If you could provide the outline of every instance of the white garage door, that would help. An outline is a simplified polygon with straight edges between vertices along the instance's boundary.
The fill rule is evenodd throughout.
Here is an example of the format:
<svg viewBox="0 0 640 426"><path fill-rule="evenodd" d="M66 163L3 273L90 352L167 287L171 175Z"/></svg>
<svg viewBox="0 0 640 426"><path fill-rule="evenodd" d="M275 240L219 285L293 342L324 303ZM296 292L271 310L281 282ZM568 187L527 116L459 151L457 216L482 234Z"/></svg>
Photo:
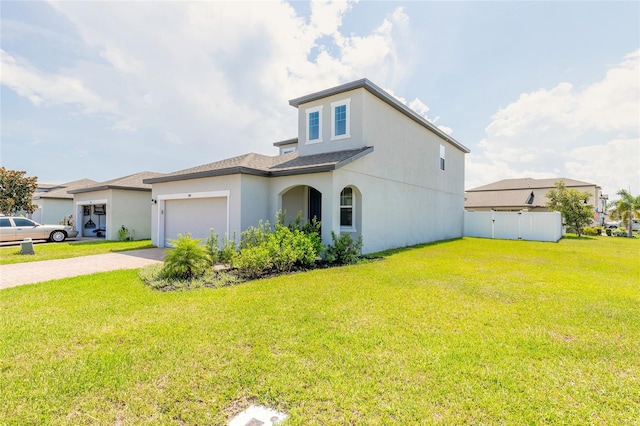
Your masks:
<svg viewBox="0 0 640 426"><path fill-rule="evenodd" d="M214 228L217 233L222 237L227 231L227 197L217 197L215 198L204 198L169 200L166 201L164 210L165 214L165 246L170 247L169 240L177 239L178 234L183 234L190 233L193 238L200 238L205 240L209 237L211 228Z"/></svg>

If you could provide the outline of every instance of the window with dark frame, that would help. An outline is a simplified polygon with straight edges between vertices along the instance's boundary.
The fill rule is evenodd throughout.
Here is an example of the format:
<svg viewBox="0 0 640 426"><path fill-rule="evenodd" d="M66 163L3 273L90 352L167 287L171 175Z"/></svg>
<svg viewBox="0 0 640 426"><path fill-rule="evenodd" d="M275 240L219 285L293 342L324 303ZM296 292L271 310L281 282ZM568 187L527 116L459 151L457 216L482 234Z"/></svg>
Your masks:
<svg viewBox="0 0 640 426"><path fill-rule="evenodd" d="M353 188L345 187L342 191L340 195L340 226L347 228L353 228Z"/></svg>

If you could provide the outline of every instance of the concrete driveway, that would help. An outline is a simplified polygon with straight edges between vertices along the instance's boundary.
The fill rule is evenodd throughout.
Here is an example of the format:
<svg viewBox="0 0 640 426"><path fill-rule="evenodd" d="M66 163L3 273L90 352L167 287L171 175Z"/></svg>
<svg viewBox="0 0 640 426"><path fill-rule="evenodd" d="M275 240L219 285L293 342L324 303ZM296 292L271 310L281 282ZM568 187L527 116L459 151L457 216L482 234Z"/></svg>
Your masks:
<svg viewBox="0 0 640 426"><path fill-rule="evenodd" d="M67 259L61 259L5 265L0 265L0 289L51 280L122 269L137 269L151 264L160 263L164 260L165 248L152 248L105 254L86 256Z"/></svg>

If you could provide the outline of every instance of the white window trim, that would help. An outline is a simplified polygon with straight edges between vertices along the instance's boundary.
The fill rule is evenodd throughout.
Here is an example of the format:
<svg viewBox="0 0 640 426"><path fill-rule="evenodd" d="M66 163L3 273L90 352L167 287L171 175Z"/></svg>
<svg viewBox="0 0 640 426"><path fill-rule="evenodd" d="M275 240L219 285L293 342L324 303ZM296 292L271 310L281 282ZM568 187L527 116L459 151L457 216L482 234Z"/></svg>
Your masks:
<svg viewBox="0 0 640 426"><path fill-rule="evenodd" d="M350 132L350 115L351 110L350 105L351 98L347 98L339 101L332 102L331 105L331 141L337 140L346 139L351 137ZM343 135L335 135L335 108L344 105L346 106L346 133Z"/></svg>
<svg viewBox="0 0 640 426"><path fill-rule="evenodd" d="M306 116L305 124L306 132L306 144L312 144L319 143L323 142L322 131L322 124L323 122L322 117L323 105L313 107L305 110ZM310 140L309 136L309 118L310 114L318 111L319 115L319 126L318 139Z"/></svg>
<svg viewBox="0 0 640 426"><path fill-rule="evenodd" d="M352 192L351 206L352 212L352 225L349 227L340 225L340 233L352 233L357 232L356 223L356 193L353 187L347 186L341 190L340 195L345 188L350 188ZM340 214L343 207L341 203L341 197L339 202Z"/></svg>
<svg viewBox="0 0 640 426"><path fill-rule="evenodd" d="M441 171L445 171L446 167L445 146L441 144L440 146L440 150L439 165L438 163L439 168Z"/></svg>

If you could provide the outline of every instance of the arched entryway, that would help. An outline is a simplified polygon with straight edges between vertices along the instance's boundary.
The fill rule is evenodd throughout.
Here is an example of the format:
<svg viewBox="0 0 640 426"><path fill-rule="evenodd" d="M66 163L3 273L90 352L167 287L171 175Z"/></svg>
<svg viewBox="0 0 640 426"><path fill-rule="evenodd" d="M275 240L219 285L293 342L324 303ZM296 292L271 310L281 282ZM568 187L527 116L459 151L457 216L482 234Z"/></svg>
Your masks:
<svg viewBox="0 0 640 426"><path fill-rule="evenodd" d="M315 217L318 221L322 221L322 193L315 188L307 185L298 185L289 188L282 192L280 209L286 213L286 222L295 221L299 212L303 220L310 221Z"/></svg>

